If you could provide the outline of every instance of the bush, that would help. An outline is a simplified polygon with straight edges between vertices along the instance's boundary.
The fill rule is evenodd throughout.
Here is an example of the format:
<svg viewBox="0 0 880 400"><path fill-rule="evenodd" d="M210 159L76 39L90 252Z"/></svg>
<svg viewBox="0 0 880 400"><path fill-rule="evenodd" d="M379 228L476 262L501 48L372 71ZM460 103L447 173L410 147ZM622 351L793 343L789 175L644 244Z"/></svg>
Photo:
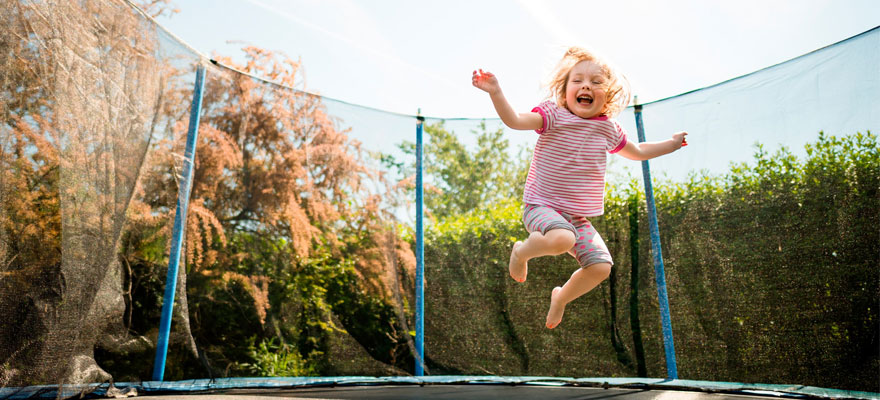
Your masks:
<svg viewBox="0 0 880 400"><path fill-rule="evenodd" d="M807 146L807 156L802 161L783 148L771 156L759 146L753 163L732 165L730 173L719 177L693 175L684 182L661 182L654 185L680 376L688 379L801 384L876 392L878 333L880 214L880 161L876 136L869 132L838 138L821 134L817 142ZM426 352L437 368L468 374L583 376L630 376L638 373L629 350L643 345L647 376L666 376L654 275L644 260L651 260L645 206L638 207L637 219L629 220L635 199L642 202L637 181L627 186L609 188L604 216L591 219L610 247L616 264L608 282L569 305L562 325L553 332L542 328L551 289L565 281L577 265L568 255L531 260L528 282L516 285L508 276L506 267L512 242L525 237L519 214L521 206L513 201L441 221L426 232ZM633 304L638 313L616 313L617 303ZM637 317L643 322L641 328L623 329ZM636 239L629 233L632 226L640 227Z"/></svg>

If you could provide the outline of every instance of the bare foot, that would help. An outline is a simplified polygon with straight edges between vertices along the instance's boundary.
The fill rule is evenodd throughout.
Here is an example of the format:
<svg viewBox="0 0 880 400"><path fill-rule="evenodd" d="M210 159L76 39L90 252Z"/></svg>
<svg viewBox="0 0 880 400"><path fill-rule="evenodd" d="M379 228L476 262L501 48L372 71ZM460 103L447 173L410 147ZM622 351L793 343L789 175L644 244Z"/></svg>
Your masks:
<svg viewBox="0 0 880 400"><path fill-rule="evenodd" d="M562 319L565 307L565 304L561 304L557 301L558 295L562 289L561 287L557 287L553 289L551 295L550 308L547 315L545 324L547 328L552 329L559 325Z"/></svg>
<svg viewBox="0 0 880 400"><path fill-rule="evenodd" d="M511 277L518 282L525 282L527 276L528 270L527 262L523 261L518 257L517 252L518 248L524 244L520 241L516 241L514 245L510 256L509 265L509 272Z"/></svg>

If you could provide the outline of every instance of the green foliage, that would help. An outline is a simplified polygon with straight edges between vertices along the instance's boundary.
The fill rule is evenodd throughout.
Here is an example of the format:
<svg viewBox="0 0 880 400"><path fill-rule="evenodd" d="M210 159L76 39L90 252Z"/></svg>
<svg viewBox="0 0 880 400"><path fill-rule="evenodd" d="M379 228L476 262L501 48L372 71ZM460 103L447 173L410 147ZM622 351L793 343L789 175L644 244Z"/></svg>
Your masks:
<svg viewBox="0 0 880 400"><path fill-rule="evenodd" d="M285 239L273 239L255 234L239 232L230 237L227 247L230 254L247 254L229 267L227 273L191 276L189 289L191 313L198 322L193 334L214 362L230 366L229 371L236 374L259 374L268 376L272 374L313 375L336 375L336 369L332 346L336 337L350 334L374 360L402 368L412 367L411 356L402 337L406 333L390 334L400 324L393 306L377 295L366 291L356 271L354 258L335 255L326 247L318 247L309 258L298 257ZM262 277L266 279L265 292L260 294ZM260 298L265 298L267 303L261 304Z"/></svg>
<svg viewBox="0 0 880 400"><path fill-rule="evenodd" d="M694 310L677 318L699 324L701 334L693 336L701 349L724 348L724 356L713 359L723 363L701 367L690 364L696 373L712 376L725 369L739 372L745 363L778 380L806 382L835 387L864 387L868 376L860 371L878 363L877 358L864 356L877 346L876 316L878 269L878 188L880 184L880 159L875 136L869 132L838 138L820 134L817 142L807 146L807 159L799 160L784 148L771 155L758 146L753 164L740 164L683 206L658 201L665 256L670 248L668 262L677 264L683 294ZM760 375L742 371L736 381L759 380ZM846 339L836 333L844 331L849 333Z"/></svg>
<svg viewBox="0 0 880 400"><path fill-rule="evenodd" d="M315 376L315 372L306 362L301 356L298 350L289 345L283 344L278 344L275 338L261 341L255 345L256 337L250 337L248 345L248 352L253 361L249 363L241 363L237 367L248 372L252 376L279 377Z"/></svg>
<svg viewBox="0 0 880 400"><path fill-rule="evenodd" d="M683 182L661 182L654 185L680 374L709 380L803 384L861 390L876 390L876 371L880 366L878 347L880 236L880 160L876 135L869 132L837 137L820 134L817 141L807 146L804 160L784 148L770 154L758 145L753 163L736 164L723 176L693 175ZM527 284L513 284L506 271L511 242L524 237L517 203L502 203L441 220L426 231L427 331L435 364L467 374L611 376L636 375L636 367L612 360L627 360L636 336L644 345L644 367L649 377L664 375L663 346L651 259L647 217L640 183L632 180L628 185L608 188L605 216L593 219L615 258L616 292L607 284L569 305L562 327L550 332L541 327L551 288L564 282L576 265L568 255L530 260ZM618 314L612 322L614 301L638 303L641 331L612 328L629 326L632 314ZM619 271L628 271L634 259L642 260L636 283ZM641 243L633 257L631 243ZM636 225L637 239L629 232Z"/></svg>
<svg viewBox="0 0 880 400"><path fill-rule="evenodd" d="M354 273L350 271L339 279L329 282L327 298L335 314L339 317L347 332L356 338L373 358L382 362L404 370L412 368L415 362L406 345L405 336L409 333L401 332L397 314L392 305L366 292Z"/></svg>
<svg viewBox="0 0 880 400"><path fill-rule="evenodd" d="M428 228L425 234L425 290L426 302L425 329L430 351L429 368L434 373L479 374L528 370L532 361L520 332L511 309L508 291L511 287L507 274L507 259L513 242L523 235L519 219L522 206L519 201L509 200L460 215L449 217Z"/></svg>
<svg viewBox="0 0 880 400"><path fill-rule="evenodd" d="M464 213L491 205L500 200L522 198L522 185L526 176L530 154L521 150L521 158L511 160L508 140L503 137L503 129L490 131L484 120L480 125L480 130L470 132L476 136L477 147L470 151L458 138L454 131L447 131L443 122L425 126L425 132L427 137L424 143L424 170L426 186L425 201L425 208L438 219ZM386 165L396 167L405 175L413 175L414 167L406 167L402 163L396 162L385 156ZM405 154L415 155L415 143L405 142L398 145Z"/></svg>
<svg viewBox="0 0 880 400"><path fill-rule="evenodd" d="M521 217L522 207L521 201L507 199L487 208L473 210L468 212L450 216L441 220L434 226L426 232L426 243L443 242L448 245L459 243L468 238L488 236L494 237L503 244L508 245L519 239L513 234L521 225L519 221Z"/></svg>

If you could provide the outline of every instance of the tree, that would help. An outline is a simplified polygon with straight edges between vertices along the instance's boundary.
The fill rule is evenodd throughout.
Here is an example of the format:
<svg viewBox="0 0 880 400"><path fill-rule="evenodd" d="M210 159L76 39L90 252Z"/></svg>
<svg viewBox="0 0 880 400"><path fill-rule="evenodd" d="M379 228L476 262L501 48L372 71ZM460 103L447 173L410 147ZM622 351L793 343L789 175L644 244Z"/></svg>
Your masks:
<svg viewBox="0 0 880 400"><path fill-rule="evenodd" d="M490 132L484 120L479 124L479 131L470 131L476 136L477 146L474 150L468 150L455 133L446 129L443 121L426 126L427 139L424 146L425 197L425 205L428 212L438 219L460 214L483 207L490 206L504 199L521 198L530 154L521 148L519 158L512 158L509 151L509 143L504 137L502 127ZM413 176L414 166L407 166L386 155L386 165L396 167L405 176ZM403 142L397 146L406 154L415 155L415 144L411 142Z"/></svg>
<svg viewBox="0 0 880 400"><path fill-rule="evenodd" d="M390 213L382 209L380 196L370 191L372 181L383 185L382 176L368 168L358 144L348 137L325 110L320 97L301 91L301 63L270 51L250 46L244 48L245 62L243 66L226 57L216 57L222 68L209 70L202 107L186 241L192 321L194 335L221 372L238 363L255 348L277 346L288 350L292 341L308 362L326 365L327 337L340 329L333 324L332 315L339 315L347 330L381 361L388 361L388 340L402 346L406 341L371 328L361 329L358 320L379 320L383 324L396 324L397 314L393 312L394 295L410 280L394 278L412 273L408 246L396 235L389 235L395 224ZM143 222L158 211L164 214L159 234L167 238L174 210L170 208L177 193L175 163L184 145L186 124L177 122L171 139L159 142L151 170L144 182ZM151 236L145 233L133 247L147 249ZM249 351L245 346L255 333L259 339ZM303 370L322 370L311 365ZM394 262L400 251L404 257ZM269 83L251 76L264 77Z"/></svg>

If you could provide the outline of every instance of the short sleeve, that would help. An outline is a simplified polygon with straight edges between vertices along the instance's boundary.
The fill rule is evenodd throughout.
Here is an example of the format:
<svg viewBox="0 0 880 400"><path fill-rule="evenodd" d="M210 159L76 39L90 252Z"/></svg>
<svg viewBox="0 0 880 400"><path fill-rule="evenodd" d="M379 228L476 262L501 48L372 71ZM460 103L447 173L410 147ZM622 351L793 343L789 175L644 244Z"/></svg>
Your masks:
<svg viewBox="0 0 880 400"><path fill-rule="evenodd" d="M558 111L558 106L552 101L548 100L543 102L536 107L535 107L530 111L539 113L542 117L543 125L541 129L536 130L536 133L541 134L549 130L554 126L556 119Z"/></svg>
<svg viewBox="0 0 880 400"><path fill-rule="evenodd" d="M612 154L618 152L626 145L627 141L627 133L625 129L615 120L611 119L613 130L608 136L608 141L607 146L608 152Z"/></svg>

